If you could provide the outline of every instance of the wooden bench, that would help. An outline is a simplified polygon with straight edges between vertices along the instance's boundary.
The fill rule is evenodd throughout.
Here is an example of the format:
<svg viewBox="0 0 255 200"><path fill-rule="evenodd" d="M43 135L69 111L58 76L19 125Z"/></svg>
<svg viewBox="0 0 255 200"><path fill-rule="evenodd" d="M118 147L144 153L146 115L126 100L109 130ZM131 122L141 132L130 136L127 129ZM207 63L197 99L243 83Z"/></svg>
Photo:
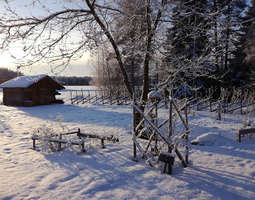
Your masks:
<svg viewBox="0 0 255 200"><path fill-rule="evenodd" d="M81 134L80 129L78 129L77 136L80 138L92 138L101 140L101 147L104 148L105 148L104 142L105 140L110 141L114 143L119 142L119 139L116 137L112 135L108 136L103 136L92 134L82 133Z"/></svg>
<svg viewBox="0 0 255 200"><path fill-rule="evenodd" d="M245 129L240 129L238 133L238 140L241 144L241 138L246 135L251 134L255 134L255 128L249 128Z"/></svg>
<svg viewBox="0 0 255 200"><path fill-rule="evenodd" d="M53 138L49 138L41 137L34 135L33 137L32 135L33 144L33 148L35 151L36 147L36 142L34 141L38 140L50 142L58 143L58 150L61 150L61 144L65 144L69 143L73 145L77 145L81 146L81 152L86 152L84 144L84 141L82 140L78 142L76 141L69 141L61 139Z"/></svg>

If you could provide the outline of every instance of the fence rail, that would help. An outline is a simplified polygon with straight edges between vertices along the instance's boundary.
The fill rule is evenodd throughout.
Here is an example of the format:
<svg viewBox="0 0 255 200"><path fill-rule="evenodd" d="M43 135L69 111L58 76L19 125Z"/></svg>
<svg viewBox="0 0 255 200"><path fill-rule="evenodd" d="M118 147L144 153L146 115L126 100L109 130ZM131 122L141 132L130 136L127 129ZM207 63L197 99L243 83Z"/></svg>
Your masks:
<svg viewBox="0 0 255 200"><path fill-rule="evenodd" d="M113 93L106 90L75 90L77 91L70 90L70 100L71 104L83 104L87 103L94 104L107 104L114 105L112 104L123 105L127 105L131 103L131 99L126 91L122 92Z"/></svg>

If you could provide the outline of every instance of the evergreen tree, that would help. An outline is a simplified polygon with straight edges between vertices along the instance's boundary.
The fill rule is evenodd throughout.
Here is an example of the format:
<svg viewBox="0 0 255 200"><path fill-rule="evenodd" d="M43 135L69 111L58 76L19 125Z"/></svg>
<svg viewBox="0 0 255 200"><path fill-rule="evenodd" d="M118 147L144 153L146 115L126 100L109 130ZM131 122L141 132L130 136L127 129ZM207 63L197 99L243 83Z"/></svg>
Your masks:
<svg viewBox="0 0 255 200"><path fill-rule="evenodd" d="M208 64L204 58L208 57L209 51L208 46L209 42L208 35L208 30L211 28L207 17L208 7L208 2L205 0L180 0L177 4L173 9L172 14L172 27L167 30L166 37L166 41L164 45L164 48L166 52L166 56L163 62L163 66L168 69L169 73L174 73L177 80L175 83L176 86L180 85L184 85L194 87L200 87L204 85L203 71L194 69L199 65L204 65ZM183 66L186 66L184 71Z"/></svg>
<svg viewBox="0 0 255 200"><path fill-rule="evenodd" d="M254 4L255 1L253 0L252 6L248 8L248 10L245 14L245 15L238 18L240 23L239 24L240 27L237 32L238 40L234 41L233 44L234 44L236 48L233 52L233 59L230 60L231 67L231 71L232 85L240 87L242 87L248 84L249 84L251 71L250 70L251 63L249 61L248 56L246 51L249 45L249 41L251 41L251 37L250 35L253 31L255 27L254 28L253 22L255 18L255 9Z"/></svg>
<svg viewBox="0 0 255 200"><path fill-rule="evenodd" d="M245 17L244 18L244 27L243 46L245 56L243 64L249 67L250 72L248 76L250 83L254 85L255 81L254 74L255 76L255 0L251 0L251 6L249 7Z"/></svg>
<svg viewBox="0 0 255 200"><path fill-rule="evenodd" d="M9 80L18 76L23 76L23 75L22 73L13 71L6 68L0 68L0 84L4 82Z"/></svg>
<svg viewBox="0 0 255 200"><path fill-rule="evenodd" d="M222 0L224 1L219 1L219 4L222 9L221 15L219 19L220 29L220 33L221 38L219 41L221 51L220 51L222 56L221 59L221 69L224 73L227 71L233 71L233 66L230 66L230 61L234 59L236 57L234 53L238 49L241 30L242 26L241 25L242 20L242 16L246 7L247 7L246 2L246 0L238 0L234 1L228 0Z"/></svg>

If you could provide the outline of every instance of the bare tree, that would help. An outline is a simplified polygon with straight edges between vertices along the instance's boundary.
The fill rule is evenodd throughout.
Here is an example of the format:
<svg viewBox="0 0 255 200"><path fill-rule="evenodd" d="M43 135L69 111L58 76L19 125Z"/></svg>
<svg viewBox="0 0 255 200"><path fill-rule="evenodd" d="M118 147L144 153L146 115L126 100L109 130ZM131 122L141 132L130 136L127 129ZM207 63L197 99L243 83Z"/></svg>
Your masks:
<svg viewBox="0 0 255 200"><path fill-rule="evenodd" d="M8 14L2 14L0 22L1 44L2 49L12 48L12 43L17 43L22 46L24 53L24 59L19 61L20 66L27 66L41 61L45 61L52 65L61 66L68 64L73 59L81 57L85 51L97 48L102 44L108 42L112 48L120 70L122 75L123 81L130 95L133 96L133 91L129 81L127 73L123 62L124 58L120 48L114 35L113 19L117 15L129 15L118 9L116 1L83 0L74 1L67 3L63 0L63 5L56 9L50 9L42 0L34 0L32 6L36 7L41 6L44 10L43 14L39 15L35 15L19 14L17 10L7 0L6 9ZM152 46L160 20L166 4L166 0L153 1L147 0L143 2L145 7L146 33L144 43L146 43L143 56L143 91L142 100L146 101L149 88L149 69L152 51Z"/></svg>

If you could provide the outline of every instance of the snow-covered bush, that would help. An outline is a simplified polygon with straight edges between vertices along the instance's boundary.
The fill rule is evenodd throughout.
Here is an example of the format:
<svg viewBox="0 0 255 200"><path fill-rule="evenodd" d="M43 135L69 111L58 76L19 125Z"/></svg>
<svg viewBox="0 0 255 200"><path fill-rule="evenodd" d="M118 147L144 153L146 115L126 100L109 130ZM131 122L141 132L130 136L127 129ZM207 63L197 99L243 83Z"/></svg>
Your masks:
<svg viewBox="0 0 255 200"><path fill-rule="evenodd" d="M53 152L57 151L58 147L58 144L53 142L48 141L47 139L50 138L56 138L58 137L58 133L52 128L47 124L43 124L42 126L36 129L34 129L33 134L33 136L37 136L41 138L43 138L42 139L38 141L38 143L42 152Z"/></svg>
<svg viewBox="0 0 255 200"><path fill-rule="evenodd" d="M63 116L59 114L56 117L57 124L51 123L53 122L48 122L33 130L33 136L37 136L42 139L38 140L38 144L42 152L56 152L58 149L58 143L48 141L49 138L58 139L60 139L60 134L64 132L68 132L68 131L65 125L62 123L64 118L63 117ZM65 144L66 147L71 146L73 145L68 144ZM61 139L64 139L62 136L61 137ZM64 147L64 144L61 146Z"/></svg>

